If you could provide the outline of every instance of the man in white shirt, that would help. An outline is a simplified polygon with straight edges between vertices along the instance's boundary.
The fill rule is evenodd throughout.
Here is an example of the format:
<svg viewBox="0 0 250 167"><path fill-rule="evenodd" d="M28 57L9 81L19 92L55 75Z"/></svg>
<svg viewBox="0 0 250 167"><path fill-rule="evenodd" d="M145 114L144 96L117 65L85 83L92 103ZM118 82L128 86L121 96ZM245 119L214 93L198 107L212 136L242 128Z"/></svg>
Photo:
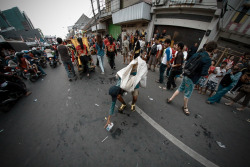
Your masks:
<svg viewBox="0 0 250 167"><path fill-rule="evenodd" d="M209 96L210 97L212 96L218 84L226 73L226 69L225 68L227 64L226 62L222 62L221 66L220 67L216 67L214 71L215 71L214 73L210 74L206 87L205 91L205 95L207 91L209 88L211 92Z"/></svg>

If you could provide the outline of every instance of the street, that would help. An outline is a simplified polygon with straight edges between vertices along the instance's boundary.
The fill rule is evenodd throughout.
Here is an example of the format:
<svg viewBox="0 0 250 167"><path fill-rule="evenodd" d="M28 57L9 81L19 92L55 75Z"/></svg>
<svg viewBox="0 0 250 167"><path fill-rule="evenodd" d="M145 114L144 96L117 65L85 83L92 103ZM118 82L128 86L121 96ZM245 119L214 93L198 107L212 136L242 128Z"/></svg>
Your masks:
<svg viewBox="0 0 250 167"><path fill-rule="evenodd" d="M63 65L59 65L54 70L48 66L45 70L48 75L34 83L24 81L32 92L30 96L21 98L9 113L0 113L0 163L2 167L50 167L61 166L65 167L88 166L95 166L126 167L130 166L141 167L162 167L166 166L175 167L196 167L205 166L200 161L188 154L178 145L171 142L169 138L163 135L137 112L131 112L129 104L123 114L115 113L111 120L114 124L112 131L108 132L104 127L111 103L111 98L108 92L109 88L117 82L109 66L105 56L105 74L101 75L100 67L90 74L91 78L84 77L72 82L68 81ZM147 88L139 88L139 97L136 105L153 120L178 140L217 166L223 167L249 166L250 162L249 156L250 148L250 123L246 120L250 118L250 112L249 108L241 112L235 110L236 104L232 107L224 106L227 99L223 98L220 104L209 105L205 103L208 96L201 95L194 91L189 103L190 116L184 115L181 108L183 104L183 94L179 95L172 104L166 104L166 98L171 96L175 90L167 91L162 89L163 85L154 82L159 76L158 67L156 72L148 71ZM122 55L117 55L116 60L116 72L125 66L122 62ZM132 102L132 97L130 93L123 97L127 103ZM225 148L219 146L216 142L220 142ZM120 107L120 101L115 104ZM178 86L181 80L177 79Z"/></svg>

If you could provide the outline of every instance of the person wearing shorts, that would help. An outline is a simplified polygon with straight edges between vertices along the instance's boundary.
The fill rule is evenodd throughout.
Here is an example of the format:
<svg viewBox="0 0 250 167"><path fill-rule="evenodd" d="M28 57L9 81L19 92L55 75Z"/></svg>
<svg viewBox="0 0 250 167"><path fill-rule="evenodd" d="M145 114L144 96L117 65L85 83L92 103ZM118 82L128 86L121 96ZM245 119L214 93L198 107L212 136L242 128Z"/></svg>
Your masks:
<svg viewBox="0 0 250 167"><path fill-rule="evenodd" d="M174 93L171 97L172 98L167 98L166 102L169 103L171 103L176 96L181 92L184 92L184 104L182 108L185 115L190 115L190 111L188 109L188 101L190 98L192 94L194 87L194 86L199 80L202 76L204 76L208 75L208 71L211 64L211 59L210 57L215 49L217 48L217 43L213 41L212 41L208 43L206 47L206 51L201 53L197 53L192 56L188 61L192 61L199 55L201 55L201 59L200 59L198 68L193 71L190 75L185 74L185 72L184 71L184 76L181 84L178 89Z"/></svg>
<svg viewBox="0 0 250 167"><path fill-rule="evenodd" d="M124 36L123 49L123 55L124 63L123 63L124 65L127 59L127 64L129 64L130 60L129 55L128 57L129 47L129 41L127 40L127 36Z"/></svg>

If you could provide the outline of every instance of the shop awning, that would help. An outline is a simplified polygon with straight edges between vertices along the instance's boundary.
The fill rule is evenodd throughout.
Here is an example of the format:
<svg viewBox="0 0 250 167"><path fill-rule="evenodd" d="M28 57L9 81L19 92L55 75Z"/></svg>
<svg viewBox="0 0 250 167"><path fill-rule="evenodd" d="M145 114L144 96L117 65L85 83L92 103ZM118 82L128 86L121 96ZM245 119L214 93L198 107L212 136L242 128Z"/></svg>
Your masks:
<svg viewBox="0 0 250 167"><path fill-rule="evenodd" d="M112 14L113 24L120 24L133 21L139 20L143 20L150 21L151 19L150 13L151 7L150 5L144 2L140 2L142 3L136 4L134 5L123 9L116 12Z"/></svg>

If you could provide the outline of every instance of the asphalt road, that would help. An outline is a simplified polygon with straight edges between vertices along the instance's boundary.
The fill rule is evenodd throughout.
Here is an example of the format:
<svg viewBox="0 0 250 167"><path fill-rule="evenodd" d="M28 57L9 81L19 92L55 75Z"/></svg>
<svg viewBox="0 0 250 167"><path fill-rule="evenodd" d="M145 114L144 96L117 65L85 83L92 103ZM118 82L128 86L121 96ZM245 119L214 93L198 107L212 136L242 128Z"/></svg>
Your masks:
<svg viewBox="0 0 250 167"><path fill-rule="evenodd" d="M49 68L45 69L48 75L34 83L26 81L27 86L32 92L31 96L22 98L9 113L0 113L0 161L1 167L48 167L63 166L67 167L86 166L97 167L101 166L118 167L161 167L165 166L178 167L198 167L203 165L191 157L161 134L136 112L130 113L130 106L126 109L125 114L116 113L112 120L115 125L110 133L103 128L106 122L104 118L108 116L111 98L108 94L108 88L116 83L114 76L105 59L105 75L101 75L98 67L89 80L87 77L70 82L62 65L54 69ZM148 71L147 88L141 88L137 105L144 112L166 130L186 145L210 161L219 166L230 167L238 166L242 167L249 166L250 162L249 156L250 148L250 123L246 121L250 116L249 108L242 112L234 112L236 107L229 107L222 104L228 100L223 99L221 104L209 105L205 103L207 96L201 95L194 92L189 104L191 116L185 116L181 109L183 102L183 95L179 95L171 105L165 103L166 98L171 96L174 91L167 91L159 88L160 84L155 83L159 73ZM116 63L117 70L124 67L121 57L117 56ZM127 103L133 99L128 93L124 98ZM221 142L226 148L221 148L215 141ZM117 106L121 105L117 101Z"/></svg>

